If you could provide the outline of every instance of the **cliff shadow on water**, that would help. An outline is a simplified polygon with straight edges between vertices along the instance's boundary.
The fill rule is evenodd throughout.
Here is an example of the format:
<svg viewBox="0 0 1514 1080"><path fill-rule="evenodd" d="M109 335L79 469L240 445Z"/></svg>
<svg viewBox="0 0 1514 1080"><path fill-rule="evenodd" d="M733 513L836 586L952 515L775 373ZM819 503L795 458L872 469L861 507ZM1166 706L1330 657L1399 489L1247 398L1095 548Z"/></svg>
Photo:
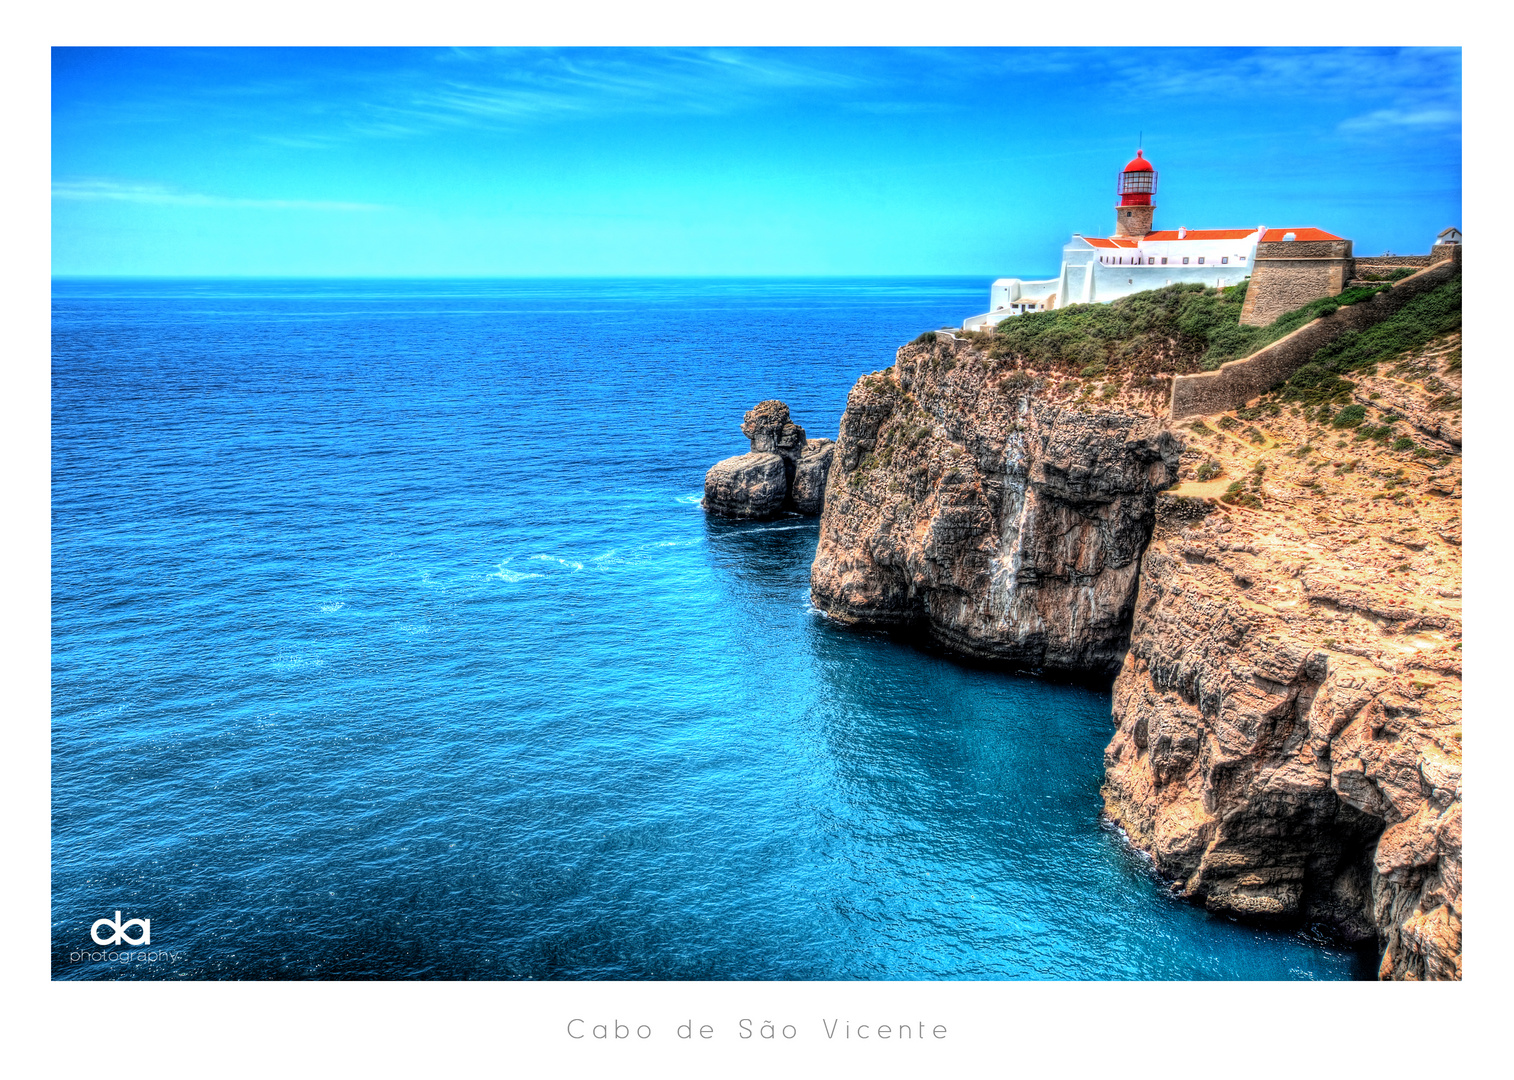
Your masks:
<svg viewBox="0 0 1514 1080"><path fill-rule="evenodd" d="M1361 977L1371 965L1325 937L1264 932L1187 904L1162 887L1153 865L1099 818L1104 749L1110 735L1108 683L1015 672L1007 662L959 657L910 626L870 630L826 617L806 603L806 578L819 528L814 519L778 518L763 522L706 521L705 536L723 603L742 610L741 629L727 638L743 680L729 691L742 743L764 760L762 801L773 804L760 845L805 882L806 894L791 901L806 911L829 962L805 977L877 978L1166 979Z"/></svg>

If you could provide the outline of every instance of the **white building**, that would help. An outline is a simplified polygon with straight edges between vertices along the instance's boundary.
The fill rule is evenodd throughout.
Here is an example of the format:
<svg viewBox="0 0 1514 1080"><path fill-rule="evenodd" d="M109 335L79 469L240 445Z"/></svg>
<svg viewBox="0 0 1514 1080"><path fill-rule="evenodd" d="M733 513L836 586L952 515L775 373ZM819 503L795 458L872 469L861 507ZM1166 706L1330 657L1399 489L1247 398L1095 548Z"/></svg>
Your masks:
<svg viewBox="0 0 1514 1080"><path fill-rule="evenodd" d="M1077 233L1064 248L1059 276L1039 282L1003 277L991 285L989 312L964 319L963 330L987 329L1006 318L1075 303L1098 303L1175 283L1195 283L1210 286L1234 286L1249 277L1258 242L1333 240L1342 239L1316 228L1270 229L1262 225L1251 229L1152 231L1157 173L1140 151L1121 173L1117 187L1116 234L1109 237L1085 237Z"/></svg>

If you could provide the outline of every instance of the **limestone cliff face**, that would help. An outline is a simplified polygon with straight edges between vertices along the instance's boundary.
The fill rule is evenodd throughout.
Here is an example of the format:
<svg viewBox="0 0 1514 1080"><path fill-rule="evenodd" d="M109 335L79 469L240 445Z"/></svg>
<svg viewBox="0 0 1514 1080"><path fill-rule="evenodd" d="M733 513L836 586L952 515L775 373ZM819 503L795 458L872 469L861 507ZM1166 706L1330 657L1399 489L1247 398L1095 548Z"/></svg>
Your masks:
<svg viewBox="0 0 1514 1080"><path fill-rule="evenodd" d="M1359 940L1379 939L1382 978L1460 978L1461 965L1461 806L1459 422L1437 421L1448 383L1459 396L1459 347L1454 343L1401 363L1398 378L1366 377L1358 384L1358 403L1385 410L1358 429L1338 429L1290 410L1257 418L1250 438L1227 435L1222 425L1199 424L1185 458L1225 469L1213 484L1186 484L1162 500L1154 537L1144 558L1130 649L1113 688L1115 735L1106 753L1105 810L1186 896L1224 914L1327 922ZM1225 490L1234 478L1255 497L1238 506L1204 499L1206 487ZM1391 417L1407 446L1357 436Z"/></svg>
<svg viewBox="0 0 1514 1080"><path fill-rule="evenodd" d="M814 604L838 619L875 626L922 624L936 640L964 654L1007 661L1029 668L1113 675L1125 653L1141 555L1153 525L1157 491L1175 481L1180 446L1160 421L1161 388L1146 385L1114 399L1092 400L1077 387L1058 392L1055 380L1002 369L963 344L944 339L902 347L892 369L863 378L849 395L827 488L811 582Z"/></svg>
<svg viewBox="0 0 1514 1080"><path fill-rule="evenodd" d="M1106 753L1106 811L1186 896L1224 914L1326 923L1358 941L1384 938L1384 977L1460 977L1460 822L1459 655L1438 622L1369 598L1368 589L1331 601L1316 593L1305 533L1286 546L1274 532L1262 546L1247 525L1227 530L1219 512L1184 528L1163 512L1142 576L1131 649L1113 689L1116 734ZM1390 640L1372 650L1328 637L1337 620L1380 626Z"/></svg>

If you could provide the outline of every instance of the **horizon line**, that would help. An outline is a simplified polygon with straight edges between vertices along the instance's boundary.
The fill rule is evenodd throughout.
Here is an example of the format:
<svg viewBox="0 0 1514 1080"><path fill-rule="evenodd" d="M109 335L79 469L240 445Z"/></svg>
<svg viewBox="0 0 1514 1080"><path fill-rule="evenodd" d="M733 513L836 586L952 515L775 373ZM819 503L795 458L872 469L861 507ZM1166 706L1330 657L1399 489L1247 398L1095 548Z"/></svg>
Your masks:
<svg viewBox="0 0 1514 1080"><path fill-rule="evenodd" d="M867 280L905 277L936 278L996 276L987 272L959 272L955 273L891 273L869 274L843 273L819 274L786 273L710 274L427 274L373 275L339 274L312 275L308 274L136 274L80 273L51 274L50 280L140 280L147 281L232 280L250 281L289 280L313 281L326 280L402 281L409 280L675 280L744 279Z"/></svg>

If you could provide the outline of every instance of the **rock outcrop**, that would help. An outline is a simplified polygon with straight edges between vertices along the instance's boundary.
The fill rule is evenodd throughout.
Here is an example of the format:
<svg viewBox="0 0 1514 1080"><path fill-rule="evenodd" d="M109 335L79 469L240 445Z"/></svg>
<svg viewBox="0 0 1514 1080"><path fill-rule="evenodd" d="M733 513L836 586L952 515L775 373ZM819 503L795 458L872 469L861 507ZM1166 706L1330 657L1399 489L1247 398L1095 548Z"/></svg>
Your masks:
<svg viewBox="0 0 1514 1080"><path fill-rule="evenodd" d="M745 414L741 430L750 442L750 452L720 461L706 473L703 505L708 512L730 518L767 518L789 509L802 514L818 514L822 505L834 444L828 439L808 440L803 428L791 422L787 406L779 400L763 401Z"/></svg>
<svg viewBox="0 0 1514 1080"><path fill-rule="evenodd" d="M1145 555L1129 653L1113 687L1115 735L1106 753L1105 810L1186 896L1222 914L1327 923L1354 940L1379 939L1384 979L1459 978L1461 966L1461 743L1459 421L1438 415L1459 393L1460 343L1454 340L1398 364L1399 378L1370 376L1359 379L1356 400L1372 410L1357 428L1337 428L1294 407L1244 420L1213 416L1190 429L1186 465L1224 469L1219 480L1183 485L1162 500L1153 542Z"/></svg>
<svg viewBox="0 0 1514 1080"><path fill-rule="evenodd" d="M708 470L705 480L704 508L719 516L737 518L763 518L773 516L780 512L787 498L788 482L784 459L777 454L754 452L722 460Z"/></svg>
<svg viewBox="0 0 1514 1080"><path fill-rule="evenodd" d="M816 439L808 442L797 463L792 486L792 497L794 509L800 514L816 516L822 513L828 479L835 453L835 443L828 439Z"/></svg>
<svg viewBox="0 0 1514 1080"><path fill-rule="evenodd" d="M1177 479L1179 444L1160 419L1165 384L1144 384L1115 399L1092 402L1080 388L1007 370L949 338L903 346L893 368L862 378L850 393L842 421L811 579L813 603L837 619L873 626L919 625L944 645L968 655L1005 661L1026 668L1113 676L1126 650L1140 557L1153 527L1156 493Z"/></svg>

